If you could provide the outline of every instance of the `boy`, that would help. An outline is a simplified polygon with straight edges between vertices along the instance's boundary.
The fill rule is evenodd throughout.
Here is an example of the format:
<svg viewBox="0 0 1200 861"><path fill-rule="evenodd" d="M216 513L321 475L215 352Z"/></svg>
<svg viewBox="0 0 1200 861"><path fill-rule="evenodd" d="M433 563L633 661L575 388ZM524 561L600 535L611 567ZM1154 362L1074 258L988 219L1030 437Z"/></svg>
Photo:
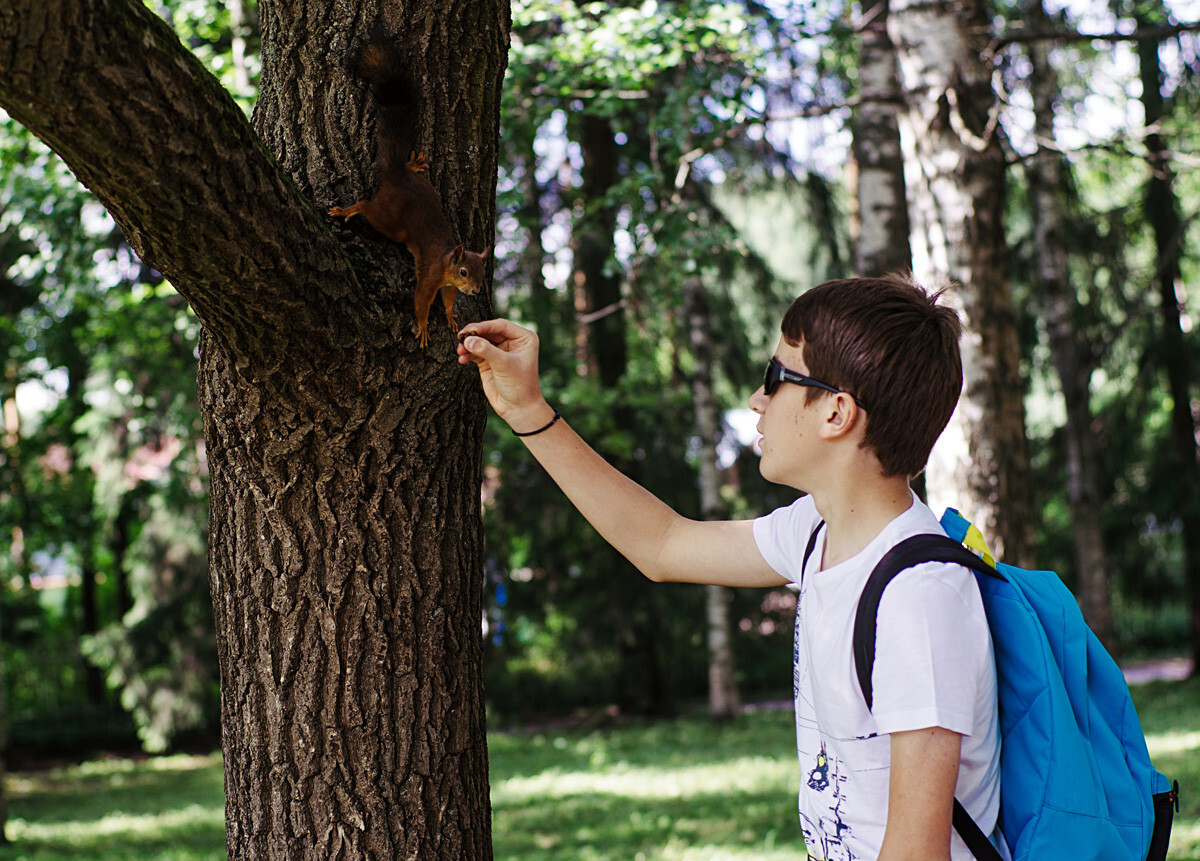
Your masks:
<svg viewBox="0 0 1200 861"><path fill-rule="evenodd" d="M788 310L765 381L748 402L760 418L762 476L809 495L756 521L698 522L684 518L600 459L543 399L537 381L537 337L504 319L467 326L458 361L476 361L488 400L600 534L652 580L767 587L789 580L800 585L794 664L797 738L801 767L800 818L810 858L843 861L851 859L965 861L972 855L950 827L955 796L986 833L996 825L999 802L999 750L995 673L987 624L973 574L962 567L931 562L904 571L885 592L879 608L873 710L868 710L854 671L851 638L855 608L867 576L886 551L909 535L941 532L936 517L910 491L909 479L921 471L961 392L960 325L954 312L904 278L829 281L801 295ZM806 571L801 570L809 540L822 521Z"/></svg>

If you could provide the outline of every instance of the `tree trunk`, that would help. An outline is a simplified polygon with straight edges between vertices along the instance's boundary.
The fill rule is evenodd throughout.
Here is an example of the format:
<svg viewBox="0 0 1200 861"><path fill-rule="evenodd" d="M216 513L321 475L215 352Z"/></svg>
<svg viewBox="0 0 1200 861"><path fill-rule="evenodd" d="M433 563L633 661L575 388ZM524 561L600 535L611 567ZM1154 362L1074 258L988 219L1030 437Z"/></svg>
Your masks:
<svg viewBox="0 0 1200 861"><path fill-rule="evenodd" d="M703 283L698 275L688 278L686 296L690 345L695 364L692 381L696 433L699 439L699 488L701 520L719 520L725 515L720 493L722 482L718 463L717 448L721 431L721 421L714 395L712 381L712 355L708 304ZM738 715L741 707L735 672L729 588L711 584L706 589L706 611L709 657L709 714L716 719L728 719Z"/></svg>
<svg viewBox="0 0 1200 861"><path fill-rule="evenodd" d="M1181 322L1183 304L1177 291L1177 284L1181 278L1180 264L1183 235L1183 226L1173 185L1174 174L1167 143L1158 129L1164 117L1163 76L1159 58L1159 43L1154 40L1140 40L1137 44L1146 130L1144 140L1149 155L1151 172L1146 189L1145 210L1154 234L1157 251L1157 269L1154 280L1158 292L1162 318L1161 338L1158 350L1166 374L1171 402L1171 441L1176 490L1175 509L1182 525L1185 587L1187 599L1193 664L1200 669L1200 495L1195 491L1200 485L1200 462L1198 458L1197 431L1191 394L1193 384L1191 362ZM1138 19L1139 29L1153 22Z"/></svg>
<svg viewBox="0 0 1200 861"><path fill-rule="evenodd" d="M617 210L610 197L619 178L620 152L611 120L585 112L576 118L573 132L582 152L582 170L572 232L573 267L572 279L577 315L577 358L580 374L593 375L602 389L615 389L623 380L628 366L627 319L622 298L622 280L614 265ZM611 593L610 604L620 663L617 703L623 712L644 715L662 714L665 704L665 681L657 646L659 623L651 583L618 552L606 544L591 558L591 575ZM633 408L620 403L611 412L615 427L632 432L637 418ZM635 480L639 479L639 462L631 458L614 458L606 452L616 467Z"/></svg>
<svg viewBox="0 0 1200 861"><path fill-rule="evenodd" d="M80 604L79 633L82 641L93 636L100 630L98 598L98 566L95 553L98 538L94 513L95 474L82 462L89 446L86 437L78 428L78 422L86 413L86 381L91 371L91 359L73 340L65 341L59 358L67 371L68 381L65 403L66 411L64 440L70 452L70 467L63 479L69 486L69 513L67 520L79 552ZM104 677L100 668L84 660L84 687L89 703L97 707L104 703L106 691ZM72 331L89 324L86 313L76 310L66 315L62 324Z"/></svg>
<svg viewBox="0 0 1200 861"><path fill-rule="evenodd" d="M988 23L981 0L957 3L946 0L891 0L888 26L898 54L906 106L899 117L912 225L914 270L920 280L933 283L949 278L959 285L947 296L964 318L965 332L962 344L965 392L931 459L927 473L929 495L933 506L956 505L982 529L996 552L1010 562L1030 564L1033 544L1033 518L1023 400L1024 389L1008 273L1002 215L1005 197L1005 159L999 136L997 100L991 84L992 67L986 61Z"/></svg>
<svg viewBox="0 0 1200 861"><path fill-rule="evenodd" d="M624 375L628 362L626 343L626 316L621 305L621 281L613 264L617 210L610 198L618 178L619 152L614 129L608 119L585 113L577 118L577 137L583 156L580 194L575 206L576 211L572 233L573 266L572 279L579 318L579 363L590 373L598 374L601 384L607 388L615 387Z"/></svg>
<svg viewBox="0 0 1200 861"><path fill-rule="evenodd" d="M374 190L370 98L346 67L348 48L377 24L375 4L261 0L263 75L254 132L239 109L166 26L138 0L10 0L0 11L0 104L55 149L108 208L140 255L170 278L203 323L199 377L211 475L210 574L221 663L227 845L231 858L327 859L332 858L489 859L491 855L480 637L482 549L479 489L483 402L473 370L456 364L451 334L437 326L427 350L418 348L413 323L411 265L403 249L365 231L362 240L338 242L323 211ZM417 119L432 178L460 238L475 249L490 243L493 228L499 95L510 27L505 5L486 2L390 5L377 22L400 37L426 99ZM483 301L458 306L463 323L488 313Z"/></svg>
<svg viewBox="0 0 1200 861"><path fill-rule="evenodd" d="M858 276L875 277L891 272L911 270L910 226L905 188L904 161L897 116L903 102L899 87L899 72L896 51L887 30L889 0L875 0L863 6L860 33L859 67L861 83L861 103L855 114L853 151L857 172L857 196L859 224L855 263Z"/></svg>
<svg viewBox="0 0 1200 861"><path fill-rule="evenodd" d="M1060 88L1056 69L1050 64L1048 44L1038 40L1028 44L1031 67L1029 84L1034 106L1035 130L1039 145L1028 171L1034 226L1036 267L1035 278L1045 314L1052 362L1058 375L1066 409L1066 461L1068 502L1072 521L1079 600L1086 621L1112 655L1117 653L1114 615L1102 523L1098 457L1092 425L1090 382L1096 359L1082 324L1082 312L1071 284L1067 253L1065 199L1068 192L1064 172L1069 168L1054 145L1054 120ZM1050 23L1041 0L1030 0L1023 10L1025 20L1036 28L1049 29Z"/></svg>

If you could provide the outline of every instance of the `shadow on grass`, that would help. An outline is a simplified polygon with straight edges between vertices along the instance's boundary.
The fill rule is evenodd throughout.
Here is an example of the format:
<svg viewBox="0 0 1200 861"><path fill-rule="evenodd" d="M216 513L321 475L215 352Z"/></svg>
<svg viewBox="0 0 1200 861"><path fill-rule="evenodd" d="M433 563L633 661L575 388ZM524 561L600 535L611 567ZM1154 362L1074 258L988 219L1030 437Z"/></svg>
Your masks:
<svg viewBox="0 0 1200 861"><path fill-rule="evenodd" d="M489 737L495 858L499 861L779 861L805 857L795 810L797 780L792 717L789 712L762 712L717 725L702 717L649 724L627 724L589 732L494 733ZM117 760L46 772L19 772L9 778L10 819L8 833L16 845L0 848L0 861L214 861L225 858L221 759L216 755L139 761ZM1182 785L1182 808L1172 838L1170 861L1200 861L1200 680L1135 685L1133 692L1155 764Z"/></svg>
<svg viewBox="0 0 1200 861"><path fill-rule="evenodd" d="M797 769L794 751L794 732L791 713L746 715L728 723L713 723L704 718L623 726L586 733L542 733L531 736L496 735L491 742L495 858L529 861L614 861L630 859L803 859L804 847L795 812Z"/></svg>
<svg viewBox="0 0 1200 861"><path fill-rule="evenodd" d="M530 799L517 803L498 802L494 814L498 828L494 841L496 858L547 861L573 859L624 861L633 858L658 859L707 858L768 858L774 853L791 859L804 858L804 846L794 812L794 792L766 791L755 793L683 793L677 798L636 799L621 796L580 794L548 799Z"/></svg>
<svg viewBox="0 0 1200 861"><path fill-rule="evenodd" d="M37 861L135 859L142 861L192 861L225 858L223 780L219 756L173 757L141 761L121 760L101 761L45 772L26 772L9 777L9 847L0 848L0 861Z"/></svg>

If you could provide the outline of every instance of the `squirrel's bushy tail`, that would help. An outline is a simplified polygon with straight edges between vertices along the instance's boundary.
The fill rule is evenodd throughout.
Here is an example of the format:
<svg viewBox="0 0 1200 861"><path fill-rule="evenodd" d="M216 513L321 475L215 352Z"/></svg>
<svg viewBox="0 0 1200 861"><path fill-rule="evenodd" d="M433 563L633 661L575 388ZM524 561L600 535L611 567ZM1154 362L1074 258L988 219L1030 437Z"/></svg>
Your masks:
<svg viewBox="0 0 1200 861"><path fill-rule="evenodd" d="M418 95L407 60L392 39L377 34L356 58L355 67L359 75L370 82L376 108L378 152L377 158L379 172L382 177L393 170L402 170L416 146L418 111Z"/></svg>

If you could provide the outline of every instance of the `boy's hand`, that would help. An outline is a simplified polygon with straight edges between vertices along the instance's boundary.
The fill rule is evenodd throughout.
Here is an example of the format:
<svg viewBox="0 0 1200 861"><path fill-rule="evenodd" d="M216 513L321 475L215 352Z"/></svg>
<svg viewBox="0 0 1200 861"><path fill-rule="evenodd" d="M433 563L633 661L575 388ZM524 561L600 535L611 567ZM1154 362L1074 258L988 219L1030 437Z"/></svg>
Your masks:
<svg viewBox="0 0 1200 861"><path fill-rule="evenodd" d="M543 426L553 417L553 412L542 396L538 381L538 337L533 331L504 319L493 319L467 325L459 334L458 361L462 364L474 361L478 366L485 395L497 414L517 432L533 430Z"/></svg>

